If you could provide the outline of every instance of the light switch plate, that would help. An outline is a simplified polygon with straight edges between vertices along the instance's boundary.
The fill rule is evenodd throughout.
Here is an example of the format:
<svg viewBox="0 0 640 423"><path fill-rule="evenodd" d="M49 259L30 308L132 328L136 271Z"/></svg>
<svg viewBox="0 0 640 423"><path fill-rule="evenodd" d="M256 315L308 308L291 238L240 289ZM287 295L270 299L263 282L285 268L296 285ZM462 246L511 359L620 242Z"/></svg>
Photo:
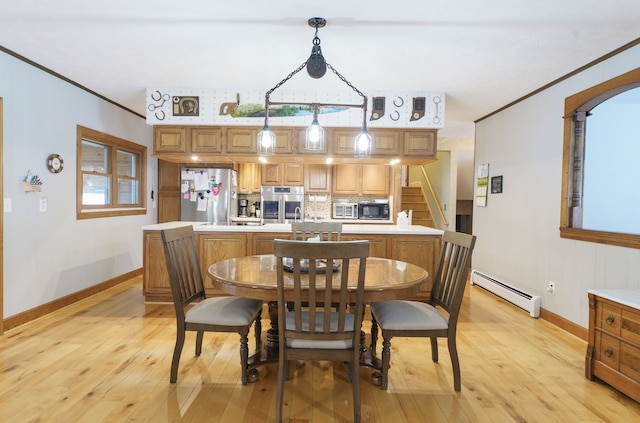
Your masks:
<svg viewBox="0 0 640 423"><path fill-rule="evenodd" d="M12 199L10 198L4 198L3 205L4 203L4 212L6 213L8 213L12 212Z"/></svg>
<svg viewBox="0 0 640 423"><path fill-rule="evenodd" d="M47 198L45 197L41 197L43 198L40 198L39 206L40 212L46 212L47 210Z"/></svg>

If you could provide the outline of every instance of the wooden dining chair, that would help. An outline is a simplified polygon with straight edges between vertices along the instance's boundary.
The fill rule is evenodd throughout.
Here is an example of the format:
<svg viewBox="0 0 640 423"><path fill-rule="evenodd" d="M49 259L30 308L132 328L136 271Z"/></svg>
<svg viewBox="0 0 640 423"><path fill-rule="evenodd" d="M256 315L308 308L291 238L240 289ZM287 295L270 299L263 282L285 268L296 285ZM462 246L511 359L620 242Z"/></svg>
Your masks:
<svg viewBox="0 0 640 423"><path fill-rule="evenodd" d="M360 395L359 372L360 336L362 320L366 261L369 254L369 241L331 242L310 242L276 239L273 246L276 259L279 335L279 362L276 398L276 422L282 422L284 387L289 360L324 360L349 363L349 379L352 384L354 417L354 422L360 422ZM355 290L350 292L349 277L357 278ZM322 308L319 303L330 304L339 303L336 311L332 307ZM350 262L358 263L357 272L349 272ZM285 300L292 300L295 306L291 312L286 306ZM355 306L353 313L348 312L346 305L353 302ZM290 258L292 273L284 269ZM339 269L332 266L334 262L340 264ZM302 308L302 302L308 303L308 307Z"/></svg>
<svg viewBox="0 0 640 423"><path fill-rule="evenodd" d="M240 336L240 359L242 371L241 380L244 386L248 381L248 334L251 326L255 321L256 350L260 347L262 301L240 297L231 296L208 298L206 296L194 243L194 234L192 226L161 230L166 263L176 315L177 331L175 347L171 366L170 383L176 383L180 357L184 344L186 331L196 331L195 355L200 356L204 332L237 332ZM194 301L196 304L188 308Z"/></svg>
<svg viewBox="0 0 640 423"><path fill-rule="evenodd" d="M292 222L292 232L294 240L307 240L310 238L319 237L321 241L341 241L342 226L342 222Z"/></svg>
<svg viewBox="0 0 640 423"><path fill-rule="evenodd" d="M306 241L312 238L318 237L322 241L341 241L342 226L342 222L292 222L292 234L293 240L301 240ZM289 310L293 310L293 303L288 301L287 306ZM307 303L303 303L302 306L307 307ZM337 307L337 304L332 304L333 307ZM322 303L317 304L322 306Z"/></svg>
<svg viewBox="0 0 640 423"><path fill-rule="evenodd" d="M475 236L445 230L442 239L442 249L429 300L428 302L394 300L374 303L369 306L372 316L371 338L372 340L371 349L375 353L379 325L382 331L383 342L382 355L382 388L386 389L388 385L388 373L390 365L390 341L392 337L428 337L431 341L432 360L437 363L438 359L437 337L447 338L449 352L452 364L455 391L461 391L461 376L456 341L457 322L463 296L469 273L472 253L476 238Z"/></svg>

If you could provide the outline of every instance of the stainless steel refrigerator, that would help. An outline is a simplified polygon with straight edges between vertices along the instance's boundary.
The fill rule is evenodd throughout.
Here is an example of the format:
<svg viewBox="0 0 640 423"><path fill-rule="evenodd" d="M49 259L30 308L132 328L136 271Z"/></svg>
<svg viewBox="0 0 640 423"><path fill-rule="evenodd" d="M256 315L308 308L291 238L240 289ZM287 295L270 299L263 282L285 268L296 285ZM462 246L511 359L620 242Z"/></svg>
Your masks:
<svg viewBox="0 0 640 423"><path fill-rule="evenodd" d="M231 169L209 168L183 168L181 174L181 221L206 222L213 225L232 225L231 219L237 216L238 209L237 198L237 172Z"/></svg>

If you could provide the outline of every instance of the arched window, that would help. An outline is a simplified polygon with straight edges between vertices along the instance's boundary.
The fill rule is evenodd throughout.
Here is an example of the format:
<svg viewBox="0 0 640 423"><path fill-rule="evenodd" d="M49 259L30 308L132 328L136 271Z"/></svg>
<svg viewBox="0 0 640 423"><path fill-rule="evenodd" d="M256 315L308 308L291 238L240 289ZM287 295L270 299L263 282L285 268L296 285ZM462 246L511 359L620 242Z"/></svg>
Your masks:
<svg viewBox="0 0 640 423"><path fill-rule="evenodd" d="M640 68L566 98L565 101L565 119L561 223L560 229L561 237L635 248L640 248L640 221L637 217L640 204L640 191L638 187L640 172L637 160L640 154Z"/></svg>

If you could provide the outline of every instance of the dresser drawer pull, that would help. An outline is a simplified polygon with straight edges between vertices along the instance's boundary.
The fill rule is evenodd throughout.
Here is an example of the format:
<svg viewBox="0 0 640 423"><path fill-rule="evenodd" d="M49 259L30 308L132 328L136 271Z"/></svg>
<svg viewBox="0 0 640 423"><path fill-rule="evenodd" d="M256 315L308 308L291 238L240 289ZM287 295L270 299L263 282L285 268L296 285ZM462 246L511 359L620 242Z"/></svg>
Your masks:
<svg viewBox="0 0 640 423"><path fill-rule="evenodd" d="M612 325L615 321L615 320L614 316L611 315L606 318L606 322L608 325Z"/></svg>
<svg viewBox="0 0 640 423"><path fill-rule="evenodd" d="M611 357L613 354L613 349L611 348L607 348L604 352L605 356L607 357Z"/></svg>

